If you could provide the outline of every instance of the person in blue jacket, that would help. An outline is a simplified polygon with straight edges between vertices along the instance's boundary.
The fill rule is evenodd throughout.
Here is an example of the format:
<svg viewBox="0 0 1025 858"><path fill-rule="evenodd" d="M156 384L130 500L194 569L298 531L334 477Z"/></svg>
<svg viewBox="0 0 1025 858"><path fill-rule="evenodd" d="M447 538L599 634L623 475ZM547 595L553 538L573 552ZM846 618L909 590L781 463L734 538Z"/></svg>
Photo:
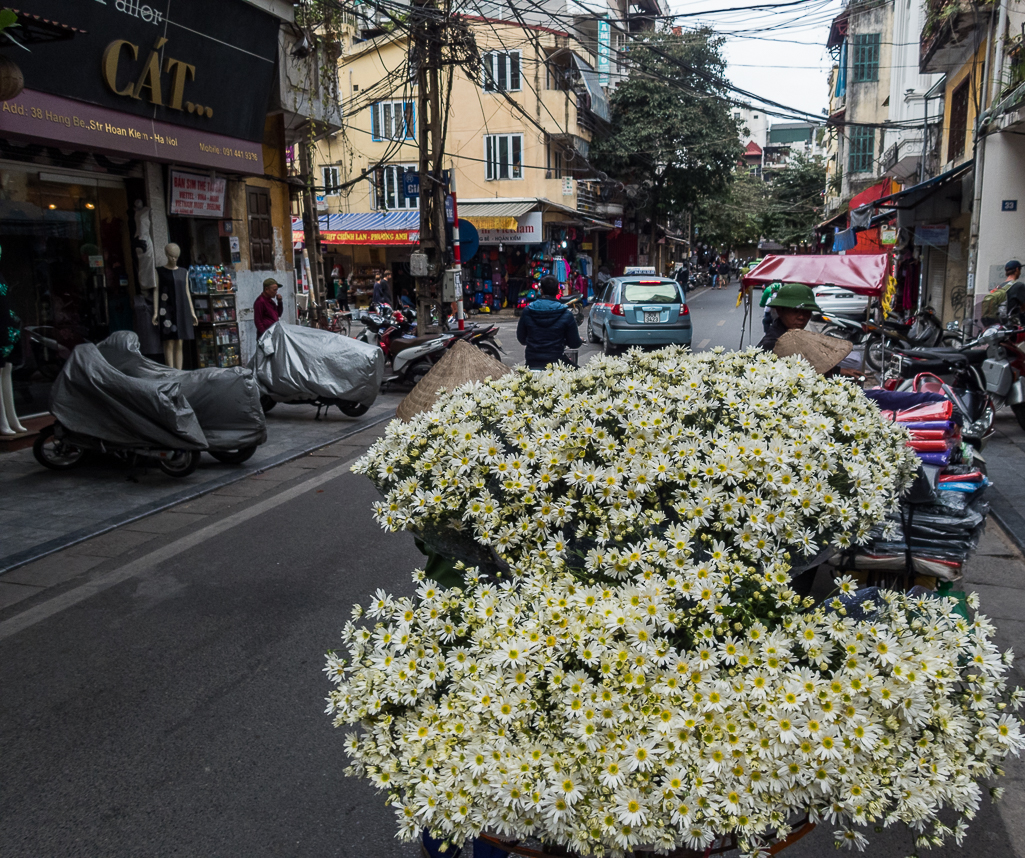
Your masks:
<svg viewBox="0 0 1025 858"><path fill-rule="evenodd" d="M557 300L559 288L557 279L550 274L540 280L541 296L526 307L520 317L517 329L517 339L525 348L525 358L530 369L543 369L562 360L566 348L579 348L582 343L572 312Z"/></svg>

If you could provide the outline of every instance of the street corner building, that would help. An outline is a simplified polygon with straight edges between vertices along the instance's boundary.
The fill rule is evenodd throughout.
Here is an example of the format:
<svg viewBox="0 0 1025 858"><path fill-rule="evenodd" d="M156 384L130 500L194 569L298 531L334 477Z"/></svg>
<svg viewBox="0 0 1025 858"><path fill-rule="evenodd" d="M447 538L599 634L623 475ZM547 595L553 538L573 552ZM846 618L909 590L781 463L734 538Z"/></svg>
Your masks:
<svg viewBox="0 0 1025 858"><path fill-rule="evenodd" d="M252 305L269 275L281 282L286 319L295 320L295 282L290 220L289 147L311 117L309 113L327 102L316 97L317 83L300 99L294 82L301 77L292 48L292 5L269 0L19 0L17 34L27 51L7 42L4 52L22 71L25 89L0 105L0 274L9 286L11 303L23 326L26 373L21 393L32 410L47 409L46 373L38 373L50 351L64 356L79 343L99 341L116 330L135 330L145 354L161 354L160 335L152 320L166 244L178 244L198 322L192 341L184 344L186 366L234 366L245 362L256 347Z"/></svg>

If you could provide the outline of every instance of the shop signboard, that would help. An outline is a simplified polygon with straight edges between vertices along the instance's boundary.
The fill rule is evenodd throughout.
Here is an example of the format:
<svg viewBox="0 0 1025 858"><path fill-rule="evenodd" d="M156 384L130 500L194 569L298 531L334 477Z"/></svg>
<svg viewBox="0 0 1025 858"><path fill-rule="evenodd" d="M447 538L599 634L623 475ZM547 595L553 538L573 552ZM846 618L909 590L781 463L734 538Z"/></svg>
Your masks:
<svg viewBox="0 0 1025 858"><path fill-rule="evenodd" d="M419 196L419 174L411 170L407 170L402 174L403 182L403 191L404 195L407 199L414 198Z"/></svg>
<svg viewBox="0 0 1025 858"><path fill-rule="evenodd" d="M517 225L516 229L496 229L478 228L480 245L517 244L534 244L542 242L542 214L538 212L529 212L516 218Z"/></svg>
<svg viewBox="0 0 1025 858"><path fill-rule="evenodd" d="M418 230L408 230L386 231L321 231L321 238L323 243L333 245L362 245L385 246L399 246L412 245L417 243L419 236ZM302 235L301 231L298 235Z"/></svg>
<svg viewBox="0 0 1025 858"><path fill-rule="evenodd" d="M19 52L17 62L31 91L81 102L78 112L87 122L94 119L89 106L208 134L258 143L262 142L268 100L276 80L279 19L242 0L18 0L17 9L79 30L69 39L33 44L30 52Z"/></svg>
<svg viewBox="0 0 1025 858"><path fill-rule="evenodd" d="M196 130L85 104L73 100L26 89L17 97L0 105L0 136L15 135L51 145L117 155L211 168L230 173L263 174L263 152L261 144Z"/></svg>
<svg viewBox="0 0 1025 858"><path fill-rule="evenodd" d="M935 225L919 225L915 227L915 231L914 244L920 246L944 247L948 245L949 241L949 224L939 224Z"/></svg>
<svg viewBox="0 0 1025 858"><path fill-rule="evenodd" d="M599 82L601 86L608 86L610 81L611 26L608 19L599 19L597 23L598 46L598 56L597 67L599 74Z"/></svg>
<svg viewBox="0 0 1025 858"><path fill-rule="evenodd" d="M174 215L223 219L226 188L226 179L218 178L171 170L170 175L171 192L169 212Z"/></svg>

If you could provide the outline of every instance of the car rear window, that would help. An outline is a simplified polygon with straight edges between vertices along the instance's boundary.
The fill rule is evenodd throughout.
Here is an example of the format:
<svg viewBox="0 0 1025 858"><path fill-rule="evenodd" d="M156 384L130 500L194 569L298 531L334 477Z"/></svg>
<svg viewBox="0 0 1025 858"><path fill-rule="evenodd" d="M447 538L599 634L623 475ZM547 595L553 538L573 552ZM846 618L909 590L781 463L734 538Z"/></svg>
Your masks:
<svg viewBox="0 0 1025 858"><path fill-rule="evenodd" d="M681 299L677 284L673 281L652 282L654 283L632 282L623 285L623 303L681 303Z"/></svg>

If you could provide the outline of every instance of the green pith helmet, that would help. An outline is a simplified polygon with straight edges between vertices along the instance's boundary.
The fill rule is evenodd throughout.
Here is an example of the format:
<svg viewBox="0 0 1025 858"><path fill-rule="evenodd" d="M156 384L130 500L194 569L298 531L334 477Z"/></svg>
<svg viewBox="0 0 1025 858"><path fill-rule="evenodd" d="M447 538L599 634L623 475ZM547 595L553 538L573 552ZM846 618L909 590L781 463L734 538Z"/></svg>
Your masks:
<svg viewBox="0 0 1025 858"><path fill-rule="evenodd" d="M815 296L811 288L803 284L791 283L785 283L779 289L770 302L770 306L774 308L787 308L816 311L820 310L816 302Z"/></svg>

